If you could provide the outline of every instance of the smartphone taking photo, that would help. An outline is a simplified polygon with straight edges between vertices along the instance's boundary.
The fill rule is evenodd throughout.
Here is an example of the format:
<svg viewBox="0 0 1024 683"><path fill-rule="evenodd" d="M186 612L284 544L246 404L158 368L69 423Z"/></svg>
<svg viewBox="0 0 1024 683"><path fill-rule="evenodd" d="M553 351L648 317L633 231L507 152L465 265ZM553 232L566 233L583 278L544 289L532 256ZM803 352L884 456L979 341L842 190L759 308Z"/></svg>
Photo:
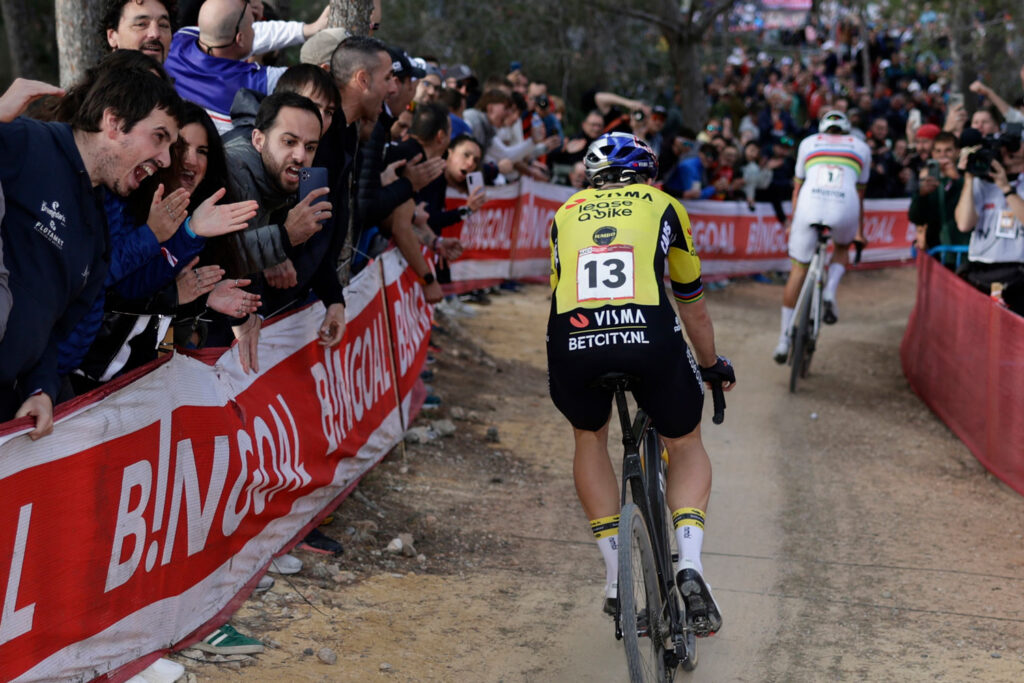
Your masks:
<svg viewBox="0 0 1024 683"><path fill-rule="evenodd" d="M328 187L328 173L326 168L316 167L304 167L299 169L299 182L298 199L300 202L308 196L314 190ZM324 195L314 205L325 202L329 202L328 195Z"/></svg>
<svg viewBox="0 0 1024 683"><path fill-rule="evenodd" d="M466 178L467 182L468 194L471 196L477 187L483 187L484 183L482 172L478 171L468 172Z"/></svg>

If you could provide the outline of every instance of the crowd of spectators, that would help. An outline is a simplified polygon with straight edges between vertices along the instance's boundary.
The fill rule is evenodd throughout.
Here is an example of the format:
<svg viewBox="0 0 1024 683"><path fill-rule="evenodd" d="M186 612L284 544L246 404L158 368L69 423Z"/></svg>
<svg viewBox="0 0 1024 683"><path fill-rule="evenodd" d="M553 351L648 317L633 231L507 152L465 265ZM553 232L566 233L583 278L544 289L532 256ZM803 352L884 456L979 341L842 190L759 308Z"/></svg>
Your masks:
<svg viewBox="0 0 1024 683"><path fill-rule="evenodd" d="M941 260L987 294L995 282L1003 300L1013 311L1024 312L1024 206L1019 201L1024 154L1020 144L1024 97L1002 95L981 80L971 83L967 92L959 92L952 81L950 64L915 46L916 34L934 29L934 16L911 27L857 29L844 21L832 34L819 24L791 34L792 52L781 55L735 47L723 62L704 66L704 96L709 117L697 129L683 125L678 94L651 103L604 92L589 93L582 103L585 113L579 132L548 158L567 167L566 182L578 186L582 178L580 161L588 143L605 131L629 131L646 140L659 155L659 179L667 192L683 199L743 201L754 211L755 202L770 202L780 223L787 222L783 204L792 197L796 150L802 139L817 132L818 117L830 109L845 112L852 124L851 134L867 142L872 152L866 199L910 198L909 219L916 229L915 247L924 250L938 249Z"/></svg>
<svg viewBox="0 0 1024 683"><path fill-rule="evenodd" d="M919 249L970 244L965 277L986 292L997 282L1009 306L1019 311L1024 273L1021 184L1024 156L1020 141L1021 104L976 81L966 94L955 93L944 71L916 58L905 32L872 34L870 82L859 67L862 44L819 40L778 58L737 47L722 64L707 64L704 93L710 116L697 131L682 124L679 95L649 102L595 89L584 94L578 126L566 119L566 103L513 62L506 73L480 78L469 66L410 56L401 48L327 27L327 9L311 24L273 19L271 4L241 0L208 0L175 6L174 0L108 0L101 30L113 51L66 92L44 83L17 79L0 98L0 149L19 164L0 164L3 193L0 274L0 420L28 416L34 419L33 440L51 432L53 405L95 388L153 359L166 341L190 347L238 345L243 370L259 371L259 333L264 319L319 298L326 309L319 340L326 346L338 345L344 332L344 284L389 243L398 246L422 282L426 298L453 315L472 314L463 301L442 295L450 262L460 257L463 245L440 234L484 205L487 190L469 185L477 171L488 186L526 177L584 187L583 157L589 144L606 131L628 131L646 140L660 158L659 182L680 198L772 203L781 222L792 191L795 147L827 109L844 111L873 152L867 198L908 197ZM225 626L203 642L210 651L258 651L259 644ZM300 65L281 67L279 50L301 45ZM327 170L321 187L306 188L302 182L311 166ZM448 211L444 197L451 188L469 197L464 207ZM341 551L331 539L315 534L307 542L323 552ZM287 555L274 561L278 571L297 571L302 562ZM381 24L378 3L371 25Z"/></svg>

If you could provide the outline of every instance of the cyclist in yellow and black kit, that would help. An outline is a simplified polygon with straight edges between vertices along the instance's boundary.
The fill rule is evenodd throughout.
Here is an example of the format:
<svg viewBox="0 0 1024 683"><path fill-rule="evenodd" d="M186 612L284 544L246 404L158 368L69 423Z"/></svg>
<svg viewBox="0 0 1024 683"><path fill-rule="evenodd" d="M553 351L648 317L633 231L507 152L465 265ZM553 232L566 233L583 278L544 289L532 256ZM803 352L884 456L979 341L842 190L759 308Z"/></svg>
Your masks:
<svg viewBox="0 0 1024 683"><path fill-rule="evenodd" d="M554 291L547 340L550 393L555 404L572 424L575 440L574 477L577 491L606 563L606 609L612 611L617 594L617 531L620 496L606 443L613 393L593 386L594 381L606 372L623 372L641 379L633 392L640 406L649 414L669 453L666 498L673 512L679 551L677 582L698 581L700 592L687 599L687 610L709 627L698 635L711 635L721 627L721 614L703 578L700 554L711 481L711 465L700 436L704 380L721 379L727 391L736 381L729 361L716 355L713 327L703 300L699 260L693 244L687 212L677 200L646 183L657 175L657 158L642 140L626 133L610 133L592 143L584 159L588 181L593 187L575 194L556 213L551 230L551 284ZM662 284L666 260L679 315L678 319ZM680 331L684 327L696 354L696 363Z"/></svg>

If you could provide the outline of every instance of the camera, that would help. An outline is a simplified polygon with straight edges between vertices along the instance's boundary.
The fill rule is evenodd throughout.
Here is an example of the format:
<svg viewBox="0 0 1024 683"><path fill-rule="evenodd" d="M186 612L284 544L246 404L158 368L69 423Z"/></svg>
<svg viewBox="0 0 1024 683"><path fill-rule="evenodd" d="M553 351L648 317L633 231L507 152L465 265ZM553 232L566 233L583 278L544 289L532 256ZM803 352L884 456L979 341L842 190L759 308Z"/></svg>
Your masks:
<svg viewBox="0 0 1024 683"><path fill-rule="evenodd" d="M933 159L929 159L926 163L927 172L930 177L937 179L941 177L940 165L939 161Z"/></svg>
<svg viewBox="0 0 1024 683"><path fill-rule="evenodd" d="M961 146L980 146L977 150L968 156L966 171L978 178L992 182L991 170L993 161L1001 159L1001 150L1005 148L1008 153L1015 153L1020 150L1022 135L1022 124L1018 123L1008 124L1000 135L981 136L979 132L971 128L965 129L961 139Z"/></svg>
<svg viewBox="0 0 1024 683"><path fill-rule="evenodd" d="M535 102L536 108L539 110L546 110L549 106L550 102L548 96L544 94L536 95Z"/></svg>
<svg viewBox="0 0 1024 683"><path fill-rule="evenodd" d="M637 110L632 113L633 118L637 121L643 121L646 115L643 110Z"/></svg>

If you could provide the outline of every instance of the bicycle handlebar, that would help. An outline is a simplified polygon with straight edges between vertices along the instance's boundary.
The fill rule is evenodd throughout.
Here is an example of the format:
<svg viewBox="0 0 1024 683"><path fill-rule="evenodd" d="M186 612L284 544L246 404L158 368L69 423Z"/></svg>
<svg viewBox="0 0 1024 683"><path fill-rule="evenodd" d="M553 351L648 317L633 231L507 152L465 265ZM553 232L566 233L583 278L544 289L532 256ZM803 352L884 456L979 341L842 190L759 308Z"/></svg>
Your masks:
<svg viewBox="0 0 1024 683"><path fill-rule="evenodd" d="M724 414L726 407L726 403L721 381L712 381L711 384L714 412L713 417L713 423L717 425L721 424L724 420Z"/></svg>

